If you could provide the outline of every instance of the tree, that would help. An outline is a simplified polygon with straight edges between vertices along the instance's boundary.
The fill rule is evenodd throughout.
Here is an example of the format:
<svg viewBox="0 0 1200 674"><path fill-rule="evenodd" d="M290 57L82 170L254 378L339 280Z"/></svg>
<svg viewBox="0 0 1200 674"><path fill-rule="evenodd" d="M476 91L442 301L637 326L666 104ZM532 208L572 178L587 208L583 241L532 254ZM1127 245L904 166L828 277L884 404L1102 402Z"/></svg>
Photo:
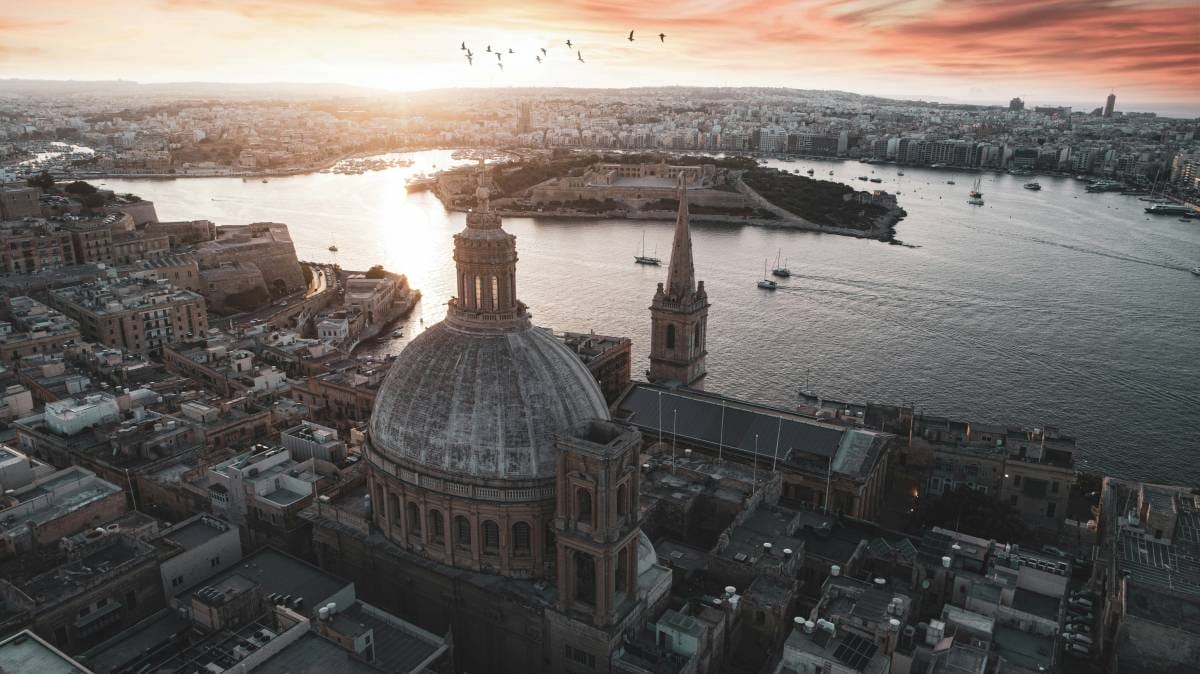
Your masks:
<svg viewBox="0 0 1200 674"><path fill-rule="evenodd" d="M82 197L81 202L82 206L89 211L92 211L99 208L105 204L105 198L101 195L97 193L92 193Z"/></svg>
<svg viewBox="0 0 1200 674"><path fill-rule="evenodd" d="M379 279L384 278L388 275L382 265L374 265L366 272L365 277L369 279Z"/></svg>
<svg viewBox="0 0 1200 674"><path fill-rule="evenodd" d="M45 191L52 189L55 183L54 179L48 172L43 171L40 175L27 179L26 184L32 187L38 187Z"/></svg>
<svg viewBox="0 0 1200 674"><path fill-rule="evenodd" d="M86 182L77 180L67 185L63 188L65 192L79 196L85 196L94 194L98 191L97 188Z"/></svg>

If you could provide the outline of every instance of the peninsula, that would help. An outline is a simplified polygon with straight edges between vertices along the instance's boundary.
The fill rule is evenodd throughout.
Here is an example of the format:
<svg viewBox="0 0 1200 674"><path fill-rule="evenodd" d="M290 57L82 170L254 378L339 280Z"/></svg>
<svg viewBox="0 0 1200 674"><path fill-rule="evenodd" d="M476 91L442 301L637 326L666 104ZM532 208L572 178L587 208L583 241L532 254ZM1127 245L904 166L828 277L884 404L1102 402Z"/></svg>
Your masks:
<svg viewBox="0 0 1200 674"><path fill-rule="evenodd" d="M687 156L667 158L657 154L615 154L609 155L559 153L493 166L486 175L495 194L490 206L504 216L673 220L678 204L677 188L681 181L687 187L693 220L704 222L791 228L887 241L893 241L895 224L905 215L893 195L883 191L863 192L837 182L823 181L759 166L755 158ZM480 173L472 168L465 167L441 173L433 190L448 209L465 211L473 208Z"/></svg>

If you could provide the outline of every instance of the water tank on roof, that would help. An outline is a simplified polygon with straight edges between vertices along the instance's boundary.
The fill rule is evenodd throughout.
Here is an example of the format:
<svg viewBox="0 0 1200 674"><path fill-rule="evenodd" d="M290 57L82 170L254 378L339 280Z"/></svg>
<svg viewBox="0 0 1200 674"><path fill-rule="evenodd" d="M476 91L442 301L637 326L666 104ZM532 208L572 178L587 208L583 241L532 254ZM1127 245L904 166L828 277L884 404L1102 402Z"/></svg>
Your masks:
<svg viewBox="0 0 1200 674"><path fill-rule="evenodd" d="M830 576L836 577L840 576L841 569L839 565L832 565L830 571Z"/></svg>

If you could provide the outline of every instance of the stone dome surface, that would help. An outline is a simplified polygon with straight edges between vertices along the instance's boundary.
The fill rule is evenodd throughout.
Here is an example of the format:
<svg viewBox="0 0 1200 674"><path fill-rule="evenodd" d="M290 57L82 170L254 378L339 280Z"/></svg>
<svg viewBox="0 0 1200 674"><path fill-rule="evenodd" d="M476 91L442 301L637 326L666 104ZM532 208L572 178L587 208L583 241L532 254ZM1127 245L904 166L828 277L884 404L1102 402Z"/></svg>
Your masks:
<svg viewBox="0 0 1200 674"><path fill-rule="evenodd" d="M380 389L370 421L370 441L373 449L400 465L425 474L476 483L498 479L509 481L553 479L556 471L555 435L568 433L581 422L592 418L609 419L608 409L597 382L580 359L546 330L532 327L503 333L463 329L447 320L434 325L413 340L396 358Z"/></svg>

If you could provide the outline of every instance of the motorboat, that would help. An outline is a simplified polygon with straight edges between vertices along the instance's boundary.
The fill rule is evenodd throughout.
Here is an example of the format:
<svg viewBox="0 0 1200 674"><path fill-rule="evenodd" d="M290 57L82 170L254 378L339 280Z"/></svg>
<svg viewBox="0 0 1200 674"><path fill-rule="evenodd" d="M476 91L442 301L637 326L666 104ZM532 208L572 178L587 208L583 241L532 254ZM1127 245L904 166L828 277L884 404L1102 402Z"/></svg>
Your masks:
<svg viewBox="0 0 1200 674"><path fill-rule="evenodd" d="M1036 181L1034 182L1026 183L1023 187L1028 190L1034 191L1038 191L1042 189L1041 185Z"/></svg>

